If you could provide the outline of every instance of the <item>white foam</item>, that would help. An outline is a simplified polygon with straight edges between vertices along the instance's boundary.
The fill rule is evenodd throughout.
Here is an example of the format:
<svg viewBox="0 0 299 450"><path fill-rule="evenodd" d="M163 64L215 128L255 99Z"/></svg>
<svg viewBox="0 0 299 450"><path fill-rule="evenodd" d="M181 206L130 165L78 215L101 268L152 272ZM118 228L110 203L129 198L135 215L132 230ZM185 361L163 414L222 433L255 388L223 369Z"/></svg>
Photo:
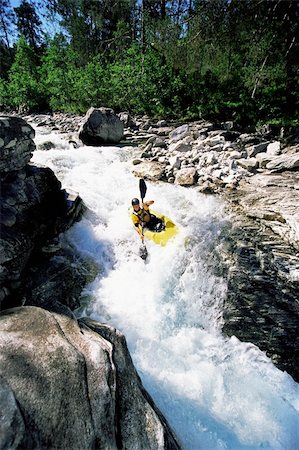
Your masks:
<svg viewBox="0 0 299 450"><path fill-rule="evenodd" d="M299 448L298 425L298 413L299 405L298 386L289 375L278 370L265 355L252 344L242 343L234 337L228 339L221 336L222 306L227 284L215 272L210 252L224 221L223 205L220 200L199 194L195 190L161 183L148 183L147 199L155 199L155 209L171 217L179 226L181 232L174 242L163 248L147 241L150 258L146 264L138 257L139 239L131 224L128 209L132 197L138 196L138 181L131 175L130 152L119 148L101 148L85 147L74 149L60 144L59 149L35 152L33 160L51 166L64 185L78 191L90 210L84 219L68 232L68 239L83 252L94 258L102 268L100 276L84 290L95 299L84 312L99 320L108 322L120 329L126 336L132 357L145 386L174 429L185 450L210 449L253 450L257 449L292 450ZM50 140L58 139L53 133ZM50 136L43 136L48 141Z"/></svg>

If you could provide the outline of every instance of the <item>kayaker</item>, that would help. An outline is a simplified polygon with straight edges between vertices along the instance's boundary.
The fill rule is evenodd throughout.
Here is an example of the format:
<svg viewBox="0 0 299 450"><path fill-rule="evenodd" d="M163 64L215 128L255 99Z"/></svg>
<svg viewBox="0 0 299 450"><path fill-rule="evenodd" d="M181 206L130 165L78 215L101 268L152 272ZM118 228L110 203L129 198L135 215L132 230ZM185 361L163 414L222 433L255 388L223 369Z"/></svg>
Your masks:
<svg viewBox="0 0 299 450"><path fill-rule="evenodd" d="M146 228L153 232L162 232L165 228L163 221L150 212L149 207L151 205L155 202L152 200L147 201L140 204L139 198L132 198L132 205L133 209L132 214L132 220L136 230L140 236L143 242L144 237L143 234L143 228Z"/></svg>

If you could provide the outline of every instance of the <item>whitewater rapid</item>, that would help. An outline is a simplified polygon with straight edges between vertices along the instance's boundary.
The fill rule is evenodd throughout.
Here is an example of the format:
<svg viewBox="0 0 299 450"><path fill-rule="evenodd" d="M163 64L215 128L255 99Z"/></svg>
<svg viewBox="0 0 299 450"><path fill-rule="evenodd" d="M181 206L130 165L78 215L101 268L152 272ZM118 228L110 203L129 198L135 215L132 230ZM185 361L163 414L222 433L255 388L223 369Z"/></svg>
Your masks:
<svg viewBox="0 0 299 450"><path fill-rule="evenodd" d="M132 358L144 385L167 419L185 450L258 450L296 450L299 446L299 385L287 374L277 369L265 355L253 344L240 342L236 337L227 338L221 335L223 302L226 294L226 282L219 274L213 250L218 241L220 233L227 220L221 200L198 193L193 189L162 183L147 183L148 188L146 198L155 200L154 208L168 216L179 226L180 232L174 241L163 248L147 241L149 257L146 263L138 257L139 239L131 224L128 210L131 198L138 196L138 180L132 176L131 159L135 151L131 148L107 147L103 148L85 147L75 149L56 134L48 134L44 129L37 129L36 145L48 140L55 143L56 148L46 151L36 150L32 161L51 167L64 186L79 192L88 209L83 219L72 227L61 239L66 239L84 255L94 260L100 269L95 280L85 288L81 298L88 299L77 313L113 325L125 334Z"/></svg>

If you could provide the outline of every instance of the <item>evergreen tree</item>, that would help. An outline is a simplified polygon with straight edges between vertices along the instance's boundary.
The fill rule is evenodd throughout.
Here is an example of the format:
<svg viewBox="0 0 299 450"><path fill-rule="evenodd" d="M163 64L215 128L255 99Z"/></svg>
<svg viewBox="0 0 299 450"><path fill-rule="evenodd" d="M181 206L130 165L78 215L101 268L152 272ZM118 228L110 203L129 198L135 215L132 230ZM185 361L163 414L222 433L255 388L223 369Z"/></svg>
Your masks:
<svg viewBox="0 0 299 450"><path fill-rule="evenodd" d="M86 60L86 56L90 57L109 50L113 42L113 34L119 29L118 24L121 21L128 25L128 29L132 29L134 21L131 8L135 7L133 0L120 0L113 2L106 0L47 0L48 10L57 12L61 18L61 25L67 32L70 37L70 42L80 57L79 63L83 65ZM127 39L133 35L125 27L126 34L124 37Z"/></svg>
<svg viewBox="0 0 299 450"><path fill-rule="evenodd" d="M13 31L14 14L10 6L10 2L7 0L0 0L0 78L6 79L8 71L12 63L14 54L12 47L12 43L11 38Z"/></svg>
<svg viewBox="0 0 299 450"><path fill-rule="evenodd" d="M15 13L17 17L16 25L20 36L21 35L24 36L27 42L33 49L37 50L42 42L42 35L41 26L42 24L37 14L33 5L25 0L22 1L19 7L14 8Z"/></svg>

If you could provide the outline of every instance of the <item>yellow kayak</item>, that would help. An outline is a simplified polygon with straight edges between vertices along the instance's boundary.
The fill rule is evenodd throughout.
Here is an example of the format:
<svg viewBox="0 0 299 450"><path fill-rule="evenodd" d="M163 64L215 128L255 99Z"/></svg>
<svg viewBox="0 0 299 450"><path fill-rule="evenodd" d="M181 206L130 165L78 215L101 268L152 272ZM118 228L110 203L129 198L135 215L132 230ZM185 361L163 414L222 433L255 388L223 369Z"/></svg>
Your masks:
<svg viewBox="0 0 299 450"><path fill-rule="evenodd" d="M171 221L171 219L164 215L151 210L150 211L151 213L162 220L165 226L164 230L160 232L155 232L151 231L146 228L144 228L144 236L149 239L162 246L165 246L168 242L170 240L175 236L176 236L179 230L177 226Z"/></svg>

